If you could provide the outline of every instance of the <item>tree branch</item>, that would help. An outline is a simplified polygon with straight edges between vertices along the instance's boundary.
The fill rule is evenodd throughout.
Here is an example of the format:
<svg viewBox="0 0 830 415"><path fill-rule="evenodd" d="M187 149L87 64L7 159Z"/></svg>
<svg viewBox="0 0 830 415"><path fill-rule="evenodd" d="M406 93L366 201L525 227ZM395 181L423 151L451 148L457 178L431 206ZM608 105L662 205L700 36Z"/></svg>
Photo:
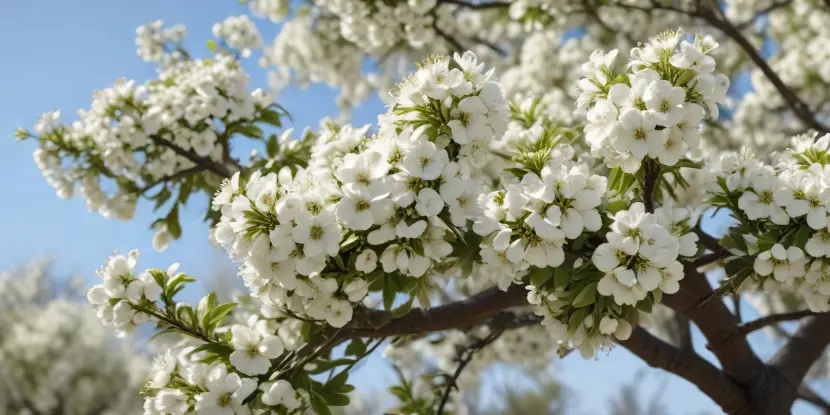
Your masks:
<svg viewBox="0 0 830 415"><path fill-rule="evenodd" d="M808 105L803 101L791 90L786 85L736 26L720 14L716 14L714 10L719 10L717 3L710 8L700 8L696 10L686 10L676 7L659 3L652 1L651 8L618 2L613 3L618 7L646 12L656 9L676 12L701 19L718 29L725 35L733 40L748 56L753 63L760 69L773 85L796 116L808 127L822 133L830 133L830 129L819 122Z"/></svg>
<svg viewBox="0 0 830 415"><path fill-rule="evenodd" d="M710 301L704 305L700 305L701 300L712 294L712 288L704 276L692 266L687 266L685 270L685 277L681 282L679 292L671 295L664 296L663 303L678 312L686 315L697 325L708 341L707 348L712 351L721 363L726 374L730 375L743 385L754 385L766 382L768 374L764 365L751 349L745 337L732 335L737 327L737 319L729 310L723 301Z"/></svg>
<svg viewBox="0 0 830 415"><path fill-rule="evenodd" d="M798 389L797 394L798 398L809 402L814 405L823 410L825 414L830 414L830 404L817 393L806 385L801 385Z"/></svg>
<svg viewBox="0 0 830 415"><path fill-rule="evenodd" d="M726 250L719 244L718 239L704 232L699 228L695 228L694 231L699 237L699 242L707 249L713 252L721 252Z"/></svg>
<svg viewBox="0 0 830 415"><path fill-rule="evenodd" d="M711 398L727 413L735 413L748 406L748 402L741 387L732 379L706 360L694 353L686 353L648 333L644 328L638 326L634 329L630 338L619 343L652 367L659 368L675 374L694 384L704 393Z"/></svg>
<svg viewBox="0 0 830 415"><path fill-rule="evenodd" d="M794 396L812 364L819 358L830 341L830 313L822 313L812 317L795 332L787 343L770 359L769 365L778 370L788 382L788 386Z"/></svg>
<svg viewBox="0 0 830 415"><path fill-rule="evenodd" d="M205 170L205 166L197 165L196 166L186 169L180 171L171 175L163 177L152 183L146 185L139 190L139 194L143 194L142 195L151 189L160 184L165 183L189 176L191 175Z"/></svg>
<svg viewBox="0 0 830 415"><path fill-rule="evenodd" d="M444 408L449 398L451 392L453 388L457 388L457 381L463 371L473 358L476 352L486 347L499 338L504 331L503 327L496 323L489 334L485 337L478 340L472 344L464 348L458 353L457 360L459 365L452 376L447 379L447 383L437 410L437 415L442 415L444 412Z"/></svg>
<svg viewBox="0 0 830 415"><path fill-rule="evenodd" d="M482 324L509 308L521 305L527 305L526 298L527 292L523 286L514 284L505 292L494 287L462 300L457 301L429 309L416 308L399 318L393 320L391 312L378 310L363 310L364 316L356 316L354 325L345 333L352 337L387 337L397 335L417 334L452 329L463 329Z"/></svg>
<svg viewBox="0 0 830 415"><path fill-rule="evenodd" d="M158 145L170 148L172 150L176 153L188 159L197 165L202 167L206 170L212 171L222 177L227 178L233 176L226 166L218 164L211 160L200 156L191 151L186 150L172 142L157 135L151 135L150 137L152 141Z"/></svg>
<svg viewBox="0 0 830 415"><path fill-rule="evenodd" d="M450 35L439 28L436 21L434 21L432 26L438 36L444 40L450 45L454 52L461 54L467 49L462 45L454 38Z"/></svg>
<svg viewBox="0 0 830 415"><path fill-rule="evenodd" d="M777 74L749 41L744 36L737 27L724 18L719 17L710 11L701 12L701 17L715 27L719 29L738 44L775 87L796 116L808 127L823 133L830 133L830 130L818 121L809 106L803 101L791 90L787 87Z"/></svg>
<svg viewBox="0 0 830 415"><path fill-rule="evenodd" d="M654 207L653 192L658 178L660 175L660 165L655 161L648 159L644 161L644 170L643 193L642 197L646 212L654 212Z"/></svg>
<svg viewBox="0 0 830 415"><path fill-rule="evenodd" d="M461 0L440 0L439 3L456 5L465 8L475 10L493 9L504 8L508 8L513 3L509 2L495 1L488 2L472 3Z"/></svg>
<svg viewBox="0 0 830 415"><path fill-rule="evenodd" d="M787 0L785 1L777 2L773 2L766 7L759 10L755 13L753 17L743 22L735 25L737 28L741 30L751 25L759 18L777 9L788 6L792 4L792 0Z"/></svg>
<svg viewBox="0 0 830 415"><path fill-rule="evenodd" d="M742 324L736 328L736 335L740 335L745 336L755 331L770 325L776 324L780 322L796 320L818 314L809 310L802 310L800 311L770 315Z"/></svg>
<svg viewBox="0 0 830 415"><path fill-rule="evenodd" d="M700 267L712 264L722 259L726 258L730 255L728 251L721 249L720 251L707 253L702 255L693 261L692 264L695 267Z"/></svg>

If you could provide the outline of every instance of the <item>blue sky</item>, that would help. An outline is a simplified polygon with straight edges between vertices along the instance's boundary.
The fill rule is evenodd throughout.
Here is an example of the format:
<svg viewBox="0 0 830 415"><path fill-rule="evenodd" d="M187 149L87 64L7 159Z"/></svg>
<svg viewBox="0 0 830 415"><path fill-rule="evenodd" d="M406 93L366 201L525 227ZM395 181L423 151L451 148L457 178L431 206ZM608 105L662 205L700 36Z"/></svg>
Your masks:
<svg viewBox="0 0 830 415"><path fill-rule="evenodd" d="M54 259L57 276L82 275L92 284L95 269L116 249L124 251L137 248L143 252L139 267L165 267L173 262L180 262L184 271L203 279L222 271L231 277L236 273L223 254L207 242L207 227L200 223L199 201L182 215L183 237L163 253L157 253L150 248L152 232L147 228L154 217L149 205L140 204L135 220L125 222L105 219L96 213L89 213L81 199L61 200L42 178L31 157L36 143L16 143L12 137L15 127L31 127L42 112L61 108L65 120L72 120L77 109L88 107L93 90L107 87L120 76L143 81L155 76L155 66L141 61L135 54L134 37L136 27L152 20L163 19L170 24L183 23L188 27L188 45L194 54L205 53L204 42L210 38L210 25L230 15L245 13L246 7L233 0L209 2L193 0L147 0L139 1L85 0L81 2L43 0L35 3L19 1L7 2L0 13L0 38L5 39L5 64L0 65L0 148L0 188L6 202L0 205L0 269L10 268L38 255L49 255ZM622 348L617 348L609 355L601 355L595 360L583 360L574 354L557 364L556 377L577 394L573 413L600 414L608 411L608 397L614 393L620 383L630 381L637 370L647 366ZM643 388L646 397L667 381L663 400L675 414L719 413L717 407L693 386L677 377L659 375L652 370ZM278 100L292 113L295 128L314 127L321 117L337 115L333 92L325 87L313 87L306 91L289 90ZM375 357L356 374L359 387L366 392L382 389L393 374ZM358 124L371 123L383 106L375 99L354 113L353 121ZM264 77L253 61L247 63L255 86L265 86ZM278 26L258 20L265 39L270 40L278 30ZM795 413L817 413L800 404ZM766 356L775 351L770 346L759 350ZM199 295L195 287L190 296Z"/></svg>

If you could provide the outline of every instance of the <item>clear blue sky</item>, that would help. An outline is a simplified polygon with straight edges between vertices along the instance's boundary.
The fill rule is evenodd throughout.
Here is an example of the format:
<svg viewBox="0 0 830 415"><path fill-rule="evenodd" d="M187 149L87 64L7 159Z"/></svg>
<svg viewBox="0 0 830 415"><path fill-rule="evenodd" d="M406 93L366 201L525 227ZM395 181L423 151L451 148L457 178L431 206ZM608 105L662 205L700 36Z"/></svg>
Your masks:
<svg viewBox="0 0 830 415"><path fill-rule="evenodd" d="M203 42L210 37L211 25L227 16L246 12L246 7L233 0L207 2L195 0L146 0L140 1L92 0L76 1L45 0L34 3L21 1L5 2L0 13L0 38L4 39L4 64L0 66L0 190L6 202L0 206L0 269L5 269L46 253L55 259L55 270L58 275L84 275L91 285L95 271L115 248L124 251L137 248L143 252L139 267L165 267L173 262L181 262L183 271L202 278L212 275L217 267L235 273L222 254L207 243L207 227L201 224L198 203L183 215L184 236L163 253L156 253L150 246L152 234L147 227L154 217L149 206L140 203L135 220L128 222L107 220L96 213L89 213L81 199L62 201L42 178L31 157L35 143L16 144L12 137L15 127L30 127L42 112L61 108L65 120L71 120L78 108L87 108L94 90L107 87L120 76L143 81L154 77L155 66L141 61L135 54L134 37L136 27L152 20L163 19L170 24L183 23L188 27L188 46L197 54L206 52ZM629 381L644 364L622 348L617 348L609 355L586 361L573 354L557 365L557 377L575 392L574 414L602 414L608 411L608 398L622 382ZM663 398L674 414L719 413L717 407L693 386L676 377L659 375L653 370L643 388L647 397L664 382L669 382ZM289 90L279 100L293 115L295 129L314 126L322 116L337 116L333 92L325 87L313 87L306 91ZM363 391L382 390L392 374L377 357L362 368L356 378ZM382 106L376 99L355 113L354 123L372 123ZM266 40L272 39L279 26L258 20ZM249 62L254 84L264 86L264 77L253 62ZM814 413L801 404L796 413ZM761 350L766 355L774 350L768 347Z"/></svg>

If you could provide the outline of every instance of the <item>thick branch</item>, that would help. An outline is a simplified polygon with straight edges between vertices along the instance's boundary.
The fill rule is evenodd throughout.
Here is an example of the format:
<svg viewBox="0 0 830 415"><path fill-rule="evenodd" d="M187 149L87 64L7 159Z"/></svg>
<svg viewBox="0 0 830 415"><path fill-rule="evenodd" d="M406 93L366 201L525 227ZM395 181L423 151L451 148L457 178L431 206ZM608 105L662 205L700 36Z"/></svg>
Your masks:
<svg viewBox="0 0 830 415"><path fill-rule="evenodd" d="M621 341L620 344L651 366L662 369L675 374L694 384L703 392L710 397L727 413L736 413L748 407L746 397L740 386L732 379L706 360L694 353L684 352L652 335L640 327L636 327L628 340Z"/></svg>
<svg viewBox="0 0 830 415"><path fill-rule="evenodd" d="M813 390L805 385L803 385L798 388L797 397L808 402L823 410L825 414L830 414L830 403L829 403L817 393Z"/></svg>
<svg viewBox="0 0 830 415"><path fill-rule="evenodd" d="M770 360L769 364L780 372L787 381L794 396L811 366L819 358L830 341L830 313L822 313L813 317L801 326L792 336L786 345Z"/></svg>
<svg viewBox="0 0 830 415"><path fill-rule="evenodd" d="M763 383L768 375L766 368L750 347L745 337L732 335L737 327L737 319L729 310L723 301L711 301L704 305L700 305L700 301L712 294L712 289L705 277L692 266L687 266L685 277L681 282L680 292L664 297L663 303L678 312L686 315L697 325L708 341L707 347L713 352L721 363L726 373L734 378L742 385L753 385Z"/></svg>
<svg viewBox="0 0 830 415"><path fill-rule="evenodd" d="M745 336L755 331L771 325L786 321L798 320L816 314L816 313L809 310L803 310L794 312L770 315L742 324L737 329L737 334Z"/></svg>
<svg viewBox="0 0 830 415"><path fill-rule="evenodd" d="M364 316L358 316L353 327L347 331L351 337L385 337L397 335L417 334L452 329L462 329L482 324L503 311L514 306L527 305L526 298L527 292L523 286L514 284L505 292L494 287L462 300L429 309L414 309L398 319L391 319L391 312L376 310L366 310Z"/></svg>
<svg viewBox="0 0 830 415"><path fill-rule="evenodd" d="M149 136L156 144L169 148L178 154L186 158L197 165L202 167L207 170L211 171L223 177L228 178L232 176L231 172L227 168L226 166L218 164L207 158L202 157L191 151L186 150L172 142L156 135Z"/></svg>

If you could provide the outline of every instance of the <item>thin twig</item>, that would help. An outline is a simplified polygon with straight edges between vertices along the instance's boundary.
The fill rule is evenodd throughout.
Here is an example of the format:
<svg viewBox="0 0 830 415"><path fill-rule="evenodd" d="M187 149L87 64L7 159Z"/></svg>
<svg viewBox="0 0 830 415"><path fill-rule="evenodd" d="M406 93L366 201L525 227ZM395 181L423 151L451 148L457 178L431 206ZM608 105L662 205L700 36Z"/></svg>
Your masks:
<svg viewBox="0 0 830 415"><path fill-rule="evenodd" d="M139 190L139 194L143 194L158 185L172 181L182 178L187 177L191 175L205 170L205 166L197 165L196 166L186 169L180 171L174 174L167 176L165 176L154 182L146 185Z"/></svg>
<svg viewBox="0 0 830 415"><path fill-rule="evenodd" d="M758 19L763 16L777 9L791 5L792 1L789 0L781 2L774 2L766 7L759 10L755 13L753 17L741 23L734 25L738 28L742 30L751 25Z"/></svg>
<svg viewBox="0 0 830 415"><path fill-rule="evenodd" d="M512 4L511 2L493 1L490 2L472 3L461 0L440 0L440 3L447 4L451 4L459 6L465 8L475 10L507 8Z"/></svg>
<svg viewBox="0 0 830 415"><path fill-rule="evenodd" d="M736 292L732 294L733 310L733 312L735 315L738 323L741 323L743 321L740 307L741 299L740 294Z"/></svg>
<svg viewBox="0 0 830 415"><path fill-rule="evenodd" d="M221 176L221 177L228 178L232 176L231 172L223 165L218 164L207 158L202 157L191 151L186 150L179 146L157 135L151 135L150 138L155 143L170 148L176 153L186 158L196 164Z"/></svg>
<svg viewBox="0 0 830 415"><path fill-rule="evenodd" d="M718 239L704 232L699 228L695 228L694 231L699 237L699 242L707 249L713 252L724 251L724 249L719 243Z"/></svg>
<svg viewBox="0 0 830 415"><path fill-rule="evenodd" d="M651 160L647 160L644 165L645 171L644 170L643 193L643 202L647 212L654 212L654 207L653 193L658 178L660 174L660 166L655 162Z"/></svg>
<svg viewBox="0 0 830 415"><path fill-rule="evenodd" d="M464 52L467 49L462 45L454 38L439 28L436 22L433 22L433 28L438 35L448 43L449 43L453 50L453 52L456 52L460 54Z"/></svg>
<svg viewBox="0 0 830 415"><path fill-rule="evenodd" d="M699 267L712 264L716 262L729 256L729 252L725 250L721 249L721 250L714 252L707 253L702 255L698 258L693 261L692 263L695 267Z"/></svg>
<svg viewBox="0 0 830 415"><path fill-rule="evenodd" d="M486 337L477 341L471 345L463 349L459 355L458 359L459 365L451 378L447 379L447 384L436 412L436 415L442 415L444 412L444 408L449 398L452 389L457 387L457 381L463 371L470 362L476 352L482 349L498 339L504 331L504 327L495 327Z"/></svg>
<svg viewBox="0 0 830 415"><path fill-rule="evenodd" d="M770 315L751 321L742 324L736 327L736 335L745 336L755 331L777 323L788 321L798 320L802 318L818 314L809 310L802 310L800 311Z"/></svg>
<svg viewBox="0 0 830 415"><path fill-rule="evenodd" d="M655 9L676 12L701 19L719 30L725 35L730 38L747 54L750 59L762 72L774 86L797 118L801 120L807 127L822 133L830 133L830 129L820 123L811 109L800 97L787 86L759 53L748 39L741 33L740 29L733 24L721 14L715 14L721 10L716 5L696 10L687 10L653 1L651 7L647 7L618 2L613 5L623 8L642 11L648 13Z"/></svg>

